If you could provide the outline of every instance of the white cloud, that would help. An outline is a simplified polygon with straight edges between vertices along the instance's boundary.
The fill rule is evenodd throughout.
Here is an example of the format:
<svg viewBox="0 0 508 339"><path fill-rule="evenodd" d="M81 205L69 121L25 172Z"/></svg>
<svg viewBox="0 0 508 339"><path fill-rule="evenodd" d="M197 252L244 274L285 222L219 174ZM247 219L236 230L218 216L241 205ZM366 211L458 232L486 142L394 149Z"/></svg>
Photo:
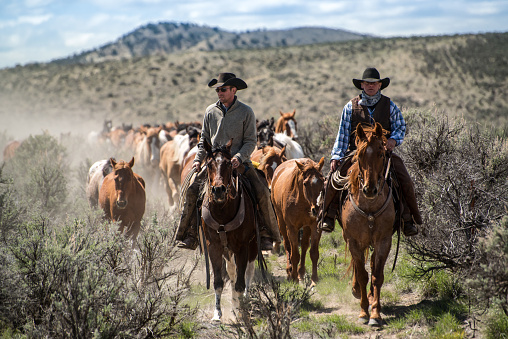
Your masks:
<svg viewBox="0 0 508 339"><path fill-rule="evenodd" d="M47 15L29 16L21 16L16 20L20 23L27 23L33 25L39 25L50 20L52 18L52 14L45 14Z"/></svg>
<svg viewBox="0 0 508 339"><path fill-rule="evenodd" d="M84 33L68 32L70 33L65 33L63 36L65 46L79 49L83 46L87 46L90 42L94 40L96 34L92 33Z"/></svg>

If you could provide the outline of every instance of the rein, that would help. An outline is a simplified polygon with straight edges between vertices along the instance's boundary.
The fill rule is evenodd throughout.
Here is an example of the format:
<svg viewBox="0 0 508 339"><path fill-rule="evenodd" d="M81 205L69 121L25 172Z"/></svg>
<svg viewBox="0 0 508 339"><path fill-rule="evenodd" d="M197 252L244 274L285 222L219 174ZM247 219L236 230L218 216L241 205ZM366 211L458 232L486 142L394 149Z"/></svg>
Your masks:
<svg viewBox="0 0 508 339"><path fill-rule="evenodd" d="M378 216L382 214L387 207L389 203L392 198L392 189L393 188L389 187L388 195L382 207L377 211L373 213L368 213L364 211L354 202L350 189L350 176L344 176L340 175L340 169L332 173L331 178L332 179L331 184L334 189L340 191L349 190L348 196L351 203L354 209L368 220L369 224L369 228L373 228L375 220ZM391 153L388 157L388 162L386 167L386 171L384 177L383 188L386 183L389 175L389 171L391 166Z"/></svg>

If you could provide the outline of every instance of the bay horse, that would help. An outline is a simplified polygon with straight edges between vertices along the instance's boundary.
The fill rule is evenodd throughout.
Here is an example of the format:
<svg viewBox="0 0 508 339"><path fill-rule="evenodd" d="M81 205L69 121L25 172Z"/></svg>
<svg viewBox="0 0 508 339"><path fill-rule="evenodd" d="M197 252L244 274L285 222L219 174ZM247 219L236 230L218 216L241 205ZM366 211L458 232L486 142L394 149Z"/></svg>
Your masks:
<svg viewBox="0 0 508 339"><path fill-rule="evenodd" d="M232 168L230 151L232 139L224 146L217 146L212 149L211 145L207 142L203 143L207 154L205 161L208 178L205 184L205 194L202 205L202 220L209 256L213 271L214 278L213 282L215 293L215 307L213 321L221 321L222 314L221 307L221 297L224 285L222 273L224 261L232 286L232 303L234 311L239 309L239 299L242 293L248 294L248 290L254 275L255 261L258 252L256 223L254 206L246 187L236 170Z"/></svg>
<svg viewBox="0 0 508 339"><path fill-rule="evenodd" d="M295 117L296 109L292 112L282 113L284 112L280 111L280 116L275 125L274 133L283 133L290 137L294 140L298 140L297 127L297 123L294 117Z"/></svg>
<svg viewBox="0 0 508 339"><path fill-rule="evenodd" d="M134 163L134 156L128 163L122 160L117 162L112 158L109 159L113 170L104 179L99 194L99 206L104 212L105 219L116 222L120 221L119 232L122 233L126 230L126 235L135 240L140 230L141 225L141 221L145 211L146 200L145 187L145 182L142 177L132 171Z"/></svg>
<svg viewBox="0 0 508 339"><path fill-rule="evenodd" d="M277 218L280 233L283 237L287 260L287 279L297 282L305 276L305 264L306 254L310 243L310 255L312 263L312 272L311 279L314 286L318 280L317 267L319 256L319 244L321 233L317 228L318 200L324 184L324 177L321 172L324 162L323 156L317 164L312 159L295 159L284 162L276 168L272 182L271 197ZM299 252L299 229L304 229L301 241L301 256Z"/></svg>
<svg viewBox="0 0 508 339"><path fill-rule="evenodd" d="M352 165L349 171L349 192L342 207L341 216L342 234L352 257L350 266L353 270L352 287L352 294L360 300L361 311L359 317L371 326L382 326L381 307L380 298L382 285L384 281L384 267L391 248L393 227L395 216L395 211L391 189L386 181L389 161L384 146L386 142L385 132L378 122L373 126L364 126L358 124L356 130L356 140L357 150L354 156ZM365 268L369 247L373 249L370 259L371 273L370 289L368 293L366 288L369 281L369 275ZM369 316L369 303L371 307L370 319Z"/></svg>

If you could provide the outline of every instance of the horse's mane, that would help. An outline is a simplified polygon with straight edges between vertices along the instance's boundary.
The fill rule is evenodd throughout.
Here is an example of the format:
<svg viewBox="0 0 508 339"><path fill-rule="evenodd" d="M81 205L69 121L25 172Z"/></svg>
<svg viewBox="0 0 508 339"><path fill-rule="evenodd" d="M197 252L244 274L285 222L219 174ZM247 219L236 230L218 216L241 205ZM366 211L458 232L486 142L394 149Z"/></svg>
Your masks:
<svg viewBox="0 0 508 339"><path fill-rule="evenodd" d="M212 149L211 154L208 155L211 156L212 156L218 152L222 153L226 158L230 160L232 157L231 153L230 152L225 145L214 145L214 147Z"/></svg>
<svg viewBox="0 0 508 339"><path fill-rule="evenodd" d="M362 141L357 135L355 141L357 146L357 150L352 159L352 164L348 173L351 193L354 195L358 192L359 186L359 166L358 159L360 155L362 155L372 139L372 138L376 138L375 131L375 126L366 125L362 125L364 131L367 136L367 141ZM388 132L383 129L382 142L384 146L387 141L386 135ZM353 132L356 133L356 131Z"/></svg>

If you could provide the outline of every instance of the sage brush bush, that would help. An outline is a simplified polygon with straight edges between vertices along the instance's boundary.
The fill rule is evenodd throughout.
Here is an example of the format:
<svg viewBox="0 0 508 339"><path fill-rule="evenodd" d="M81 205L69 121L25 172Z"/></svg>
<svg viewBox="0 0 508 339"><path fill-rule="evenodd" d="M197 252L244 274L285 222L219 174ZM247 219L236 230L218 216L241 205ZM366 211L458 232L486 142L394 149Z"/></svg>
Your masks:
<svg viewBox="0 0 508 339"><path fill-rule="evenodd" d="M485 251L479 250L479 240L490 234L506 214L508 203L508 143L505 137L498 136L495 132L474 123L467 123L461 119L450 120L443 114L411 111L406 113L408 128L407 136L399 151L402 156L409 171L413 177L421 211L425 222L418 237L405 238L408 252L415 262L415 273L419 276L431 275L435 270L445 270L466 278L474 276L477 268L486 260Z"/></svg>
<svg viewBox="0 0 508 339"><path fill-rule="evenodd" d="M65 209L65 205L67 196L67 183L68 179L66 175L68 172L67 153L65 148L55 138L48 134L30 136L24 140L15 153L15 156L5 164L6 174L13 178L16 189L23 200L27 200L34 204L40 205L44 210L52 213L56 213L61 210Z"/></svg>

